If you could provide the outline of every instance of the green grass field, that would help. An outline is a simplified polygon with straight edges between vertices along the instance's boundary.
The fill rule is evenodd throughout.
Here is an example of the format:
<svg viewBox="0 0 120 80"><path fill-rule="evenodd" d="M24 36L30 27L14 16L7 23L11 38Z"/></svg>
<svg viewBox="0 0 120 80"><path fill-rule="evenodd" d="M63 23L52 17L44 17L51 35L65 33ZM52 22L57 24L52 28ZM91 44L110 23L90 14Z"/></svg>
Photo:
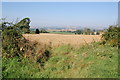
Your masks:
<svg viewBox="0 0 120 80"><path fill-rule="evenodd" d="M6 59L4 57L2 63L2 68L3 72L2 74L4 78L117 78L118 76L118 55L117 48L115 47L111 47L108 45L101 45L98 43L93 43L89 45L88 45L78 48L73 47L69 45L64 45L57 47L53 47L51 51L52 53L48 61L45 62L43 67L41 67L39 63L34 63L26 59L19 59L18 57Z"/></svg>
<svg viewBox="0 0 120 80"><path fill-rule="evenodd" d="M54 34L76 34L74 33L70 32L66 32L54 31L56 32L52 31L50 31L47 33ZM30 33L31 34L35 34L35 31L31 30Z"/></svg>
<svg viewBox="0 0 120 80"><path fill-rule="evenodd" d="M55 34L74 34L76 33L68 32L61 32L57 31L55 32L51 31L48 33Z"/></svg>

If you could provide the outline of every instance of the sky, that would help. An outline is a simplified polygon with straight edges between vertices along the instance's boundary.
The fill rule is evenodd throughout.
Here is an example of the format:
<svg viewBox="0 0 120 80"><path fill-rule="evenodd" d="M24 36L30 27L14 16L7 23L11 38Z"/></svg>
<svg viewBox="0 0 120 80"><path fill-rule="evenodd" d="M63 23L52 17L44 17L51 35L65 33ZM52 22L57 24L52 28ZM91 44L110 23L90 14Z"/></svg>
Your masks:
<svg viewBox="0 0 120 80"><path fill-rule="evenodd" d="M117 22L118 16L118 3L116 2L3 2L2 5L2 17L4 18L6 17L8 21L14 21L18 18L20 20L24 18L29 17L31 20L31 25L30 23L31 28L52 27L64 27L71 26L80 27L97 28L99 29L106 28L110 25L116 24L114 23Z"/></svg>
<svg viewBox="0 0 120 80"><path fill-rule="evenodd" d="M0 0L3 2L119 2L119 0Z"/></svg>

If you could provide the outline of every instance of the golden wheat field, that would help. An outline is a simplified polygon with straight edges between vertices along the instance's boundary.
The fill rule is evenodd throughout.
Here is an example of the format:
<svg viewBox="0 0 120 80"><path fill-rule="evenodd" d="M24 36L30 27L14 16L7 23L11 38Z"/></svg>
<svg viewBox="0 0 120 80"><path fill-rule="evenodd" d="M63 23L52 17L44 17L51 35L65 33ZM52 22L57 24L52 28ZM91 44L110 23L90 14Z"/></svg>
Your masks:
<svg viewBox="0 0 120 80"><path fill-rule="evenodd" d="M45 44L51 44L52 46L56 46L65 44L69 44L74 46L78 46L91 43L92 42L97 42L101 40L101 36L99 35L72 35L58 34L52 34L46 33L43 33L39 34L23 34L23 35L26 39L31 41L35 41Z"/></svg>

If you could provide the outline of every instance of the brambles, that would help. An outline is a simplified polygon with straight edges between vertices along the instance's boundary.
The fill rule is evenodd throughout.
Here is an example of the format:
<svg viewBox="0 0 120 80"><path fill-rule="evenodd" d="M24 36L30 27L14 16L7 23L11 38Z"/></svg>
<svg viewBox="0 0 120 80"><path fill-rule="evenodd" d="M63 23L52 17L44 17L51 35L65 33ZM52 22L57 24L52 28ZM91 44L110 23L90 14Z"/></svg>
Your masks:
<svg viewBox="0 0 120 80"><path fill-rule="evenodd" d="M46 60L45 56L40 60L36 63L31 62L32 58L33 60L33 55L31 56L31 60L27 58L19 59L19 57L9 58L4 58L3 61L3 77L6 78L117 78L118 76L118 63L116 63L118 60L117 49L116 47L112 47L109 45L99 45L99 43L91 43L93 44L83 46L79 48L76 48L72 46L68 45L64 45L57 47L52 47L52 53L48 60L49 61L44 62L45 58ZM46 55L48 52L49 51L45 51ZM38 62L41 61L41 63ZM113 65L115 66L110 66ZM41 67L42 66L44 67Z"/></svg>
<svg viewBox="0 0 120 80"><path fill-rule="evenodd" d="M29 27L30 29L29 23L30 25L30 19L29 18L25 18L19 22L15 25L17 29L18 28L22 33L30 33Z"/></svg>
<svg viewBox="0 0 120 80"><path fill-rule="evenodd" d="M99 43L94 43L100 41L100 35L68 35L48 34L43 34L35 36L37 35L35 34L22 34L22 30L18 26L17 28L15 24L10 26L6 26L3 30L3 49L4 51L2 57L3 55L2 61L3 59L2 70L2 74L4 78L94 78L94 77L98 78L102 77L103 78L113 78L111 77L117 78L118 74L117 71L118 63L115 62L118 60L117 53L117 47L112 47L109 45L99 45ZM83 44L81 43L85 43L88 44L83 46L77 47L78 46ZM58 44L58 48L57 46L50 46L54 44ZM76 45L74 46L70 45L72 44ZM23 35L26 37L24 39ZM94 42L91 44L89 43ZM43 42L43 43L40 42L44 41ZM8 57L13 57L11 58ZM113 66L110 65L115 65Z"/></svg>
<svg viewBox="0 0 120 80"><path fill-rule="evenodd" d="M24 18L23 20L22 20L17 24L10 23L5 21L3 22L2 23L2 47L3 57L11 57L20 56L18 57L22 56L23 52L20 51L20 47L22 46L19 46L19 42L22 41L23 38L22 33L22 29L24 33L24 30L23 29L25 28L29 30L29 18ZM28 20L28 22L24 20L28 19L26 20Z"/></svg>
<svg viewBox="0 0 120 80"><path fill-rule="evenodd" d="M1 45L3 46L2 49L2 53L3 53L2 57L10 58L11 57L17 57L15 56L27 58L32 61L35 62L36 62L40 59L43 58L47 58L43 61L48 60L46 59L50 56L48 56L50 53L48 49L47 51L47 47L40 43L34 42L27 40L23 37L22 33L26 33L26 30L29 31L29 27L30 19L28 18L24 18L24 19L20 21L20 22L16 24L8 25L6 25L10 23L8 22L1 23L3 24L2 40L3 44Z"/></svg>
<svg viewBox="0 0 120 80"><path fill-rule="evenodd" d="M19 41L22 37L23 36L19 33L20 32L16 30L15 27L12 27L10 26L6 28L2 31L2 44L3 52L2 50L3 54L3 58L4 56L9 57L20 56L21 52L20 51L20 46L18 46Z"/></svg>
<svg viewBox="0 0 120 80"><path fill-rule="evenodd" d="M114 26L110 26L104 34L102 35L103 41L102 43L105 43L103 44L107 43L111 45L112 46L116 46L120 45L120 35L119 37L120 31L120 27Z"/></svg>

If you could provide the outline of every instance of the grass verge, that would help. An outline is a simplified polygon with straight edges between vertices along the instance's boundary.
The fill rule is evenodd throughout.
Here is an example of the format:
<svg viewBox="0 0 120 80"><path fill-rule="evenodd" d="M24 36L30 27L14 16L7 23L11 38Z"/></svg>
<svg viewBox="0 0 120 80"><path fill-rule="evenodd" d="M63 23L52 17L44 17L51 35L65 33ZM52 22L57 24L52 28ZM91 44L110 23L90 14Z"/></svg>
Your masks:
<svg viewBox="0 0 120 80"><path fill-rule="evenodd" d="M117 78L118 76L118 52L116 47L112 47L108 45L101 45L98 43L91 43L93 44L83 46L79 48L76 48L72 46L68 45L64 45L57 47L52 47L51 52L52 53L50 57L47 62L45 62L43 67L41 67L39 63L34 63L26 59L19 59L18 57L12 58L7 59L5 58L2 59L2 69L3 73L2 74L4 78Z"/></svg>

